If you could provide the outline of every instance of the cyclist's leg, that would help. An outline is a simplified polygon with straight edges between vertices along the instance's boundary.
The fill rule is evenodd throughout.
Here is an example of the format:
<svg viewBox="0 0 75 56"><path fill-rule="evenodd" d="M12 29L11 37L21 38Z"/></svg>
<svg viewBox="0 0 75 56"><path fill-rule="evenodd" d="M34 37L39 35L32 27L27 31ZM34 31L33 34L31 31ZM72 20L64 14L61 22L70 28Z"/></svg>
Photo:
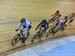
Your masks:
<svg viewBox="0 0 75 56"><path fill-rule="evenodd" d="M52 36L53 35L59 31L59 28L56 28L58 29L54 29L52 32Z"/></svg>
<svg viewBox="0 0 75 56"><path fill-rule="evenodd" d="M57 25L59 24L57 23L52 30L52 35L53 35L59 31L61 25Z"/></svg>
<svg viewBox="0 0 75 56"><path fill-rule="evenodd" d="M23 33L22 31L22 43L26 43L24 42L28 39L29 35L29 32L24 31Z"/></svg>
<svg viewBox="0 0 75 56"><path fill-rule="evenodd" d="M49 26L46 26L44 30L45 30L45 32L48 30Z"/></svg>
<svg viewBox="0 0 75 56"><path fill-rule="evenodd" d="M64 31L66 26L65 23L62 23L61 28L60 26L60 31Z"/></svg>
<svg viewBox="0 0 75 56"><path fill-rule="evenodd" d="M32 27L30 24L28 28L27 37L26 36L27 40L30 34L30 32L29 32Z"/></svg>
<svg viewBox="0 0 75 56"><path fill-rule="evenodd" d="M37 34L37 36L40 40L42 36L42 31L44 28L45 27L41 26L38 31Z"/></svg>
<svg viewBox="0 0 75 56"><path fill-rule="evenodd" d="M26 37L27 40L30 34L30 32L29 32L31 28L30 24L26 29L25 33Z"/></svg>
<svg viewBox="0 0 75 56"><path fill-rule="evenodd" d="M56 30L57 25L56 25L50 30L54 31L55 28Z"/></svg>
<svg viewBox="0 0 75 56"><path fill-rule="evenodd" d="M42 32L45 33L47 29L48 28L44 27L43 28Z"/></svg>
<svg viewBox="0 0 75 56"><path fill-rule="evenodd" d="M21 39L22 43L25 43L25 35L23 31L22 38Z"/></svg>

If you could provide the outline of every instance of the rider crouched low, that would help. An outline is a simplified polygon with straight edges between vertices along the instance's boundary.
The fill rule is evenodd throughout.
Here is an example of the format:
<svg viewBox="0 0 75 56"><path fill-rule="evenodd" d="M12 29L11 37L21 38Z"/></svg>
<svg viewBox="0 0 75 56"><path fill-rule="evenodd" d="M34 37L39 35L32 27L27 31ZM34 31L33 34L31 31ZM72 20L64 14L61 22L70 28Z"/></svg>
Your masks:
<svg viewBox="0 0 75 56"><path fill-rule="evenodd" d="M75 17L75 13L72 13L67 16L65 16L64 20L65 18L64 23L66 26L74 21Z"/></svg>
<svg viewBox="0 0 75 56"><path fill-rule="evenodd" d="M52 35L53 35L61 29L62 29L64 21L62 20L64 19L59 19L57 22L56 26L52 29Z"/></svg>
<svg viewBox="0 0 75 56"><path fill-rule="evenodd" d="M22 33L24 37L22 39L23 44L27 38L28 39L30 33L29 32L32 26L31 27L31 22L24 18L23 17L20 21L20 23L17 29L16 30L16 31L20 30Z"/></svg>
<svg viewBox="0 0 75 56"><path fill-rule="evenodd" d="M65 16L64 21L64 23L66 26L72 22L73 22L74 18L67 16Z"/></svg>
<svg viewBox="0 0 75 56"><path fill-rule="evenodd" d="M61 17L61 13L58 9L54 14L52 14L49 20L49 23L54 22L54 20L59 19Z"/></svg>
<svg viewBox="0 0 75 56"><path fill-rule="evenodd" d="M52 29L53 33L53 34L60 30L63 30L61 31L65 30L65 26L66 27L74 20L74 16L70 17L71 16L65 16L64 19L59 19L55 27Z"/></svg>
<svg viewBox="0 0 75 56"><path fill-rule="evenodd" d="M39 28L40 31L43 27L44 28L44 32L46 32L47 28L48 30L49 25L48 21L45 19L43 20L42 20L38 26L37 26L35 30L37 30Z"/></svg>

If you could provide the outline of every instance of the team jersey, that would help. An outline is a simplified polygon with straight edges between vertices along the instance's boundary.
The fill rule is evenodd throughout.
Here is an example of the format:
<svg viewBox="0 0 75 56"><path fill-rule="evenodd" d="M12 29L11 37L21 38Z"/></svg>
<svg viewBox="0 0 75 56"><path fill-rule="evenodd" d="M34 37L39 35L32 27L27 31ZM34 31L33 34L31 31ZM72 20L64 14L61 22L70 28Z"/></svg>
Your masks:
<svg viewBox="0 0 75 56"><path fill-rule="evenodd" d="M43 27L48 27L48 22L42 22L41 25Z"/></svg>
<svg viewBox="0 0 75 56"><path fill-rule="evenodd" d="M29 32L29 27L31 23L29 22L31 21L26 20L26 22L19 24L18 29L20 29L20 30L25 28L25 31L26 33Z"/></svg>
<svg viewBox="0 0 75 56"><path fill-rule="evenodd" d="M36 27L36 31L39 27L40 30L41 27L48 28L49 23L46 21L45 22L43 21Z"/></svg>
<svg viewBox="0 0 75 56"><path fill-rule="evenodd" d="M59 19L57 25L56 25L58 29L61 25L62 27L63 20L61 19Z"/></svg>

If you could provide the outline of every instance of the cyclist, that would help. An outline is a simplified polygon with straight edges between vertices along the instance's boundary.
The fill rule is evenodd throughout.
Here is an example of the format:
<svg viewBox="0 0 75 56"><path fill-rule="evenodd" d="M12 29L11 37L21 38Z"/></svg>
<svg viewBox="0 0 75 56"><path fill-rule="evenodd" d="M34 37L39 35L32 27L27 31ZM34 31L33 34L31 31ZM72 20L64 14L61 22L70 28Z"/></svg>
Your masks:
<svg viewBox="0 0 75 56"><path fill-rule="evenodd" d="M56 26L52 29L52 35L53 35L57 32L63 27L63 23L64 23L63 19L59 19L57 22Z"/></svg>
<svg viewBox="0 0 75 56"><path fill-rule="evenodd" d="M49 24L45 18L44 20L42 20L38 26L37 26L35 30L37 30L39 28L40 31L43 27L45 32L48 28L49 26Z"/></svg>
<svg viewBox="0 0 75 56"><path fill-rule="evenodd" d="M74 12L69 15L67 16L71 19L70 23L74 20L75 16L75 13Z"/></svg>
<svg viewBox="0 0 75 56"><path fill-rule="evenodd" d="M49 22L49 23L55 20L55 19L59 19L60 15L61 17L61 13L58 9L54 14L52 14L50 19Z"/></svg>
<svg viewBox="0 0 75 56"><path fill-rule="evenodd" d="M64 23L67 27L68 23L69 25L70 19L68 16L65 16L64 19Z"/></svg>
<svg viewBox="0 0 75 56"><path fill-rule="evenodd" d="M41 38L45 33L48 28L48 23L46 19L45 19L41 21L37 26L35 30L38 30L34 36L33 37L31 41L32 42L35 40L33 39L39 38L41 41Z"/></svg>
<svg viewBox="0 0 75 56"><path fill-rule="evenodd" d="M64 24L67 25L71 23L74 19L74 18L67 16L65 16L64 20Z"/></svg>
<svg viewBox="0 0 75 56"><path fill-rule="evenodd" d="M23 38L22 39L23 44L24 42L29 36L29 30L30 30L32 26L31 27L31 22L24 18L23 17L20 21L20 24L16 30L16 31L21 30L24 36ZM26 34L28 36L25 37Z"/></svg>
<svg viewBox="0 0 75 56"><path fill-rule="evenodd" d="M72 18L72 17L67 16L66 15L64 19L59 19L55 27L53 28L55 29L59 29L57 30L62 29L64 30L64 27L71 23L73 19ZM74 18L74 15L73 16Z"/></svg>

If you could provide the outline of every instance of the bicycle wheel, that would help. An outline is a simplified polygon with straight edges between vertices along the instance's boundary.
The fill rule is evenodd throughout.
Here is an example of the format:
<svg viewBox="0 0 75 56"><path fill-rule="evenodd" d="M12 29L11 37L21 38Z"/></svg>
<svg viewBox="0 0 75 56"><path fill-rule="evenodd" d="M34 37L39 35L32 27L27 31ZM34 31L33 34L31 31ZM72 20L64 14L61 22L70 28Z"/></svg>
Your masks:
<svg viewBox="0 0 75 56"><path fill-rule="evenodd" d="M46 33L46 37L48 37L52 31L50 30Z"/></svg>
<svg viewBox="0 0 75 56"><path fill-rule="evenodd" d="M31 42L34 42L34 38L35 40L38 36L38 33L36 33L32 38Z"/></svg>
<svg viewBox="0 0 75 56"><path fill-rule="evenodd" d="M44 29L40 31L39 35L39 39L41 39L44 35L45 33L45 29Z"/></svg>
<svg viewBox="0 0 75 56"><path fill-rule="evenodd" d="M17 44L18 40L20 40L19 36L20 38L19 34L16 34L12 40L11 41L11 45L13 46Z"/></svg>
<svg viewBox="0 0 75 56"><path fill-rule="evenodd" d="M67 26L65 25L64 25L59 29L62 31L64 31L65 30Z"/></svg>

